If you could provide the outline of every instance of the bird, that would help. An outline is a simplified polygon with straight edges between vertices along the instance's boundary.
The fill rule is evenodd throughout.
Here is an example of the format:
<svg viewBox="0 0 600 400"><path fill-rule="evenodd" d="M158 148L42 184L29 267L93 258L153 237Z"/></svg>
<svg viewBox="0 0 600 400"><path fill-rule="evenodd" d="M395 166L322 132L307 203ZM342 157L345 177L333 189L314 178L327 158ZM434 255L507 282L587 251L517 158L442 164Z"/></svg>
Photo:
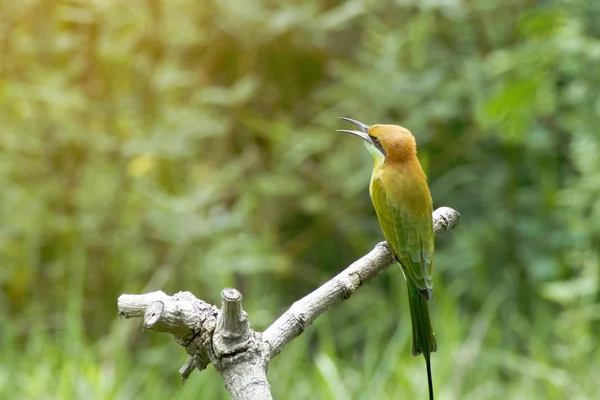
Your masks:
<svg viewBox="0 0 600 400"><path fill-rule="evenodd" d="M344 117L338 117L357 126L357 130L340 129L337 131L353 134L363 139L368 150L372 154L374 165L369 187L369 193L385 239L395 259L400 265L407 284L412 328L412 356L423 354L426 364L430 400L434 399L430 358L430 354L438 350L431 322L428 303L433 299L433 271L434 237L432 214L432 200L425 174L417 157L416 142L414 137L408 129L397 125L377 124L369 126L356 120Z"/></svg>

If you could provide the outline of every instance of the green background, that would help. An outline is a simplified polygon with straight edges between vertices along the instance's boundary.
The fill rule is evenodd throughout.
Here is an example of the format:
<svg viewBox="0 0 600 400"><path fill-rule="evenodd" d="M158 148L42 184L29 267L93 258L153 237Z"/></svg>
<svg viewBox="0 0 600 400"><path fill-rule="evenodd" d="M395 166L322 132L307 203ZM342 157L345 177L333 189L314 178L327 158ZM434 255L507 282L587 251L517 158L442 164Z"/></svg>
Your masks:
<svg viewBox="0 0 600 400"><path fill-rule="evenodd" d="M435 288L432 317L439 348L431 360L438 399L593 399L600 393L599 309L600 287L600 1L415 0L281 1L269 0L25 1L0 1L0 399L227 399L220 377L211 366L182 386L177 372L187 355L169 336L142 331L140 320L118 320L115 302L121 293L188 290L204 300L219 304L221 287L238 287L254 328L262 330L293 303L370 250L382 238L367 190L372 161L358 138L334 132L349 125L335 118L342 115L369 123L399 123L414 132L436 206L450 206L462 213L462 225L436 239ZM410 322L404 282L399 268L391 268L344 303L333 308L270 363L269 379L277 399L426 399L426 377L423 359L410 356Z"/></svg>

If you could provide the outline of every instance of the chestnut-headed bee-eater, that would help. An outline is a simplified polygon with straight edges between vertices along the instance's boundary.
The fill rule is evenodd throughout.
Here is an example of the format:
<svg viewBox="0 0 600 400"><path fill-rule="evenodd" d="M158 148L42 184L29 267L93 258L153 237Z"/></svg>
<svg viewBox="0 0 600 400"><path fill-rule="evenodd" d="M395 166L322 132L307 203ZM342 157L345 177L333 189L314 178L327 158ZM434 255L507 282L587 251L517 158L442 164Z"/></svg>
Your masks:
<svg viewBox="0 0 600 400"><path fill-rule="evenodd" d="M432 219L432 200L427 183L427 179L417 158L415 139L409 130L399 126L378 124L370 126L349 118L340 117L356 126L359 130L337 130L358 136L364 140L367 148L373 157L374 165L369 188L370 195L384 236L390 248L401 267L407 283L413 336L412 347L413 356L424 355L428 375L429 399L433 399L433 388L430 361L430 353L438 350L431 324L428 303L433 298L433 284L432 280L434 245L434 235Z"/></svg>

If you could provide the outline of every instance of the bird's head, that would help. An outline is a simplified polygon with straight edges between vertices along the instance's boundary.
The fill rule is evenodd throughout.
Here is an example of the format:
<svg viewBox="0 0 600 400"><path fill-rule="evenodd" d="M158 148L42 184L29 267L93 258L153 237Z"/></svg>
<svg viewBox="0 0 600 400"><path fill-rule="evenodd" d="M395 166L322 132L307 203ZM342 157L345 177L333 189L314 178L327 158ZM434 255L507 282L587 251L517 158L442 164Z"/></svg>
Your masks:
<svg viewBox="0 0 600 400"><path fill-rule="evenodd" d="M340 129L339 132L346 132L360 137L365 140L365 145L373 157L375 165L381 165L384 161L395 162L403 162L411 160L416 156L416 144L415 139L409 130L401 126L380 124L369 126L358 121L344 117L339 118L351 123L356 126L359 130L350 130Z"/></svg>

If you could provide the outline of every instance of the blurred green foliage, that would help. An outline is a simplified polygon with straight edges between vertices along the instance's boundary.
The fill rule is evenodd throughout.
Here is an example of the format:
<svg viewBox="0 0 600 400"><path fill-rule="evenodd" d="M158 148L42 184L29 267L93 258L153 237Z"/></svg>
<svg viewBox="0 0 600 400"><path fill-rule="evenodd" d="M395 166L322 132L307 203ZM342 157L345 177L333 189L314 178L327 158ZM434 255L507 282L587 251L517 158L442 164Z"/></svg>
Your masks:
<svg viewBox="0 0 600 400"><path fill-rule="evenodd" d="M197 1L30 1L0 3L0 298L0 397L8 399L101 399L228 398L217 374L210 368L180 386L177 370L187 356L169 337L142 332L139 321L116 320L116 298L122 293L189 290L207 301L218 302L220 288L233 285L242 291L254 328L264 329L289 305L353 261L382 239L367 192L371 161L359 141L335 132L342 114L369 123L399 123L414 131L436 205L456 207L464 218L459 230L436 239L436 297L431 310L440 351L432 359L437 396L442 399L590 399L600 393L599 309L600 234L600 3L595 0L548 1L362 0L334 1L205 0ZM394 268L329 312L271 363L269 375L276 399L390 399L427 397L424 363L410 356L410 328L401 269Z"/></svg>

